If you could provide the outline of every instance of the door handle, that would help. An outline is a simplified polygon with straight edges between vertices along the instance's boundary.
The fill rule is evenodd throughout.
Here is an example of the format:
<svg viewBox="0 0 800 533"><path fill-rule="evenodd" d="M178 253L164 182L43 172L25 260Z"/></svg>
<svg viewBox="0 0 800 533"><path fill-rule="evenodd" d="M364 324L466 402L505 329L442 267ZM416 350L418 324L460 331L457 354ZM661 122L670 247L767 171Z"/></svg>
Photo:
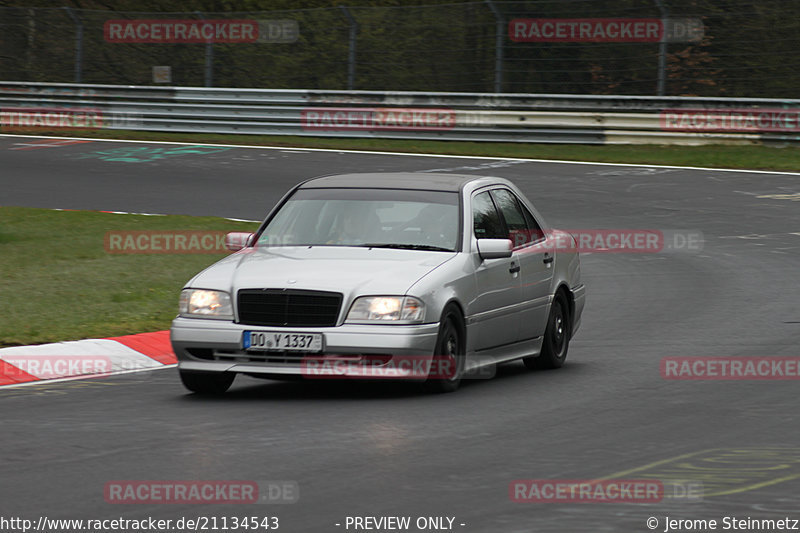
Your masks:
<svg viewBox="0 0 800 533"><path fill-rule="evenodd" d="M513 274L516 273L520 272L521 268L519 264L515 262L512 262L509 269L509 272Z"/></svg>
<svg viewBox="0 0 800 533"><path fill-rule="evenodd" d="M553 262L554 261L554 257L546 253L545 254L543 258L543 263L548 264Z"/></svg>

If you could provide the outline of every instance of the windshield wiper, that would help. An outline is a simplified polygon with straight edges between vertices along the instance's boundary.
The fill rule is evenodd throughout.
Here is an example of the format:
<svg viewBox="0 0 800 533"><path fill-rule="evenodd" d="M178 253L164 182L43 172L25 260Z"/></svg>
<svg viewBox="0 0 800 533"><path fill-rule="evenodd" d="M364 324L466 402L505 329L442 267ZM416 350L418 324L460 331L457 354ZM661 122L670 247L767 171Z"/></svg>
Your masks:
<svg viewBox="0 0 800 533"><path fill-rule="evenodd" d="M454 250L448 248L432 245L416 244L380 243L369 243L358 245L362 247L377 248L404 249L434 251L440 251L453 252Z"/></svg>

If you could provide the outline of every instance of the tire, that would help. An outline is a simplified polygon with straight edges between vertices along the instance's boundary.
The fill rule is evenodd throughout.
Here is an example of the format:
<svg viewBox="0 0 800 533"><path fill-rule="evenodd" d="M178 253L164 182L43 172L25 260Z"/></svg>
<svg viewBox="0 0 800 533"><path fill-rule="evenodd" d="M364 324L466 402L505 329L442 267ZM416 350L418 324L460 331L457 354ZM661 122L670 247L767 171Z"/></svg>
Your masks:
<svg viewBox="0 0 800 533"><path fill-rule="evenodd" d="M429 376L424 385L429 392L440 393L454 392L459 387L465 367L465 356L466 350L464 321L456 306L448 306L443 313L433 357L434 359L431 371L437 377Z"/></svg>
<svg viewBox="0 0 800 533"><path fill-rule="evenodd" d="M564 365L567 355L571 333L571 325L569 313L569 308L566 298L562 292L558 292L554 298L550 312L540 354L536 357L527 357L522 360L528 369L557 369Z"/></svg>
<svg viewBox="0 0 800 533"><path fill-rule="evenodd" d="M194 371L179 370L180 377L183 384L188 390L198 394L207 395L217 395L225 393L229 389L235 378L235 373L200 372Z"/></svg>

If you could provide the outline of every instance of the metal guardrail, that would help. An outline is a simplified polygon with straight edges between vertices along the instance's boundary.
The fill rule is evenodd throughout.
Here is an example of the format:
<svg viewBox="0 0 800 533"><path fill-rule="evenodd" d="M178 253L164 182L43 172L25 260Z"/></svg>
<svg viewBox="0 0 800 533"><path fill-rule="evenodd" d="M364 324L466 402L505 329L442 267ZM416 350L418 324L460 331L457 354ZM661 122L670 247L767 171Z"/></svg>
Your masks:
<svg viewBox="0 0 800 533"><path fill-rule="evenodd" d="M750 98L660 97L634 96L343 91L94 85L16 82L0 82L0 131L10 132L64 128L248 134L548 143L617 144L642 144L783 143L800 141L800 101Z"/></svg>

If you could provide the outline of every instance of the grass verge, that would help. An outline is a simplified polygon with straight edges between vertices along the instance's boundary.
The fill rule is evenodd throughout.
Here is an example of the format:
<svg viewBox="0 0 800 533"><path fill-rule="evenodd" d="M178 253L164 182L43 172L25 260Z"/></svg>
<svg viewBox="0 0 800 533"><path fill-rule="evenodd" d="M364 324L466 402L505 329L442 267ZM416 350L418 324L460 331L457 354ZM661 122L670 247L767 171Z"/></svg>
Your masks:
<svg viewBox="0 0 800 533"><path fill-rule="evenodd" d="M232 221L213 217L124 215L84 211L66 211L0 206L0 296L6 311L0 324L0 347L113 336L166 329L176 314L179 291L192 276L227 254L111 254L105 250L105 236L107 231L159 231L182 230L226 231L254 231L258 224Z"/></svg>
<svg viewBox="0 0 800 533"><path fill-rule="evenodd" d="M357 150L480 156L644 164L786 171L800 171L800 147L790 146L732 145L680 146L656 145L580 145L408 140L382 139L361 139L322 137L171 133L111 130L65 131L37 131L35 134L90 137L109 139L121 139L220 144L232 144ZM26 134L34 134L28 129ZM14 131L3 131L10 134Z"/></svg>

